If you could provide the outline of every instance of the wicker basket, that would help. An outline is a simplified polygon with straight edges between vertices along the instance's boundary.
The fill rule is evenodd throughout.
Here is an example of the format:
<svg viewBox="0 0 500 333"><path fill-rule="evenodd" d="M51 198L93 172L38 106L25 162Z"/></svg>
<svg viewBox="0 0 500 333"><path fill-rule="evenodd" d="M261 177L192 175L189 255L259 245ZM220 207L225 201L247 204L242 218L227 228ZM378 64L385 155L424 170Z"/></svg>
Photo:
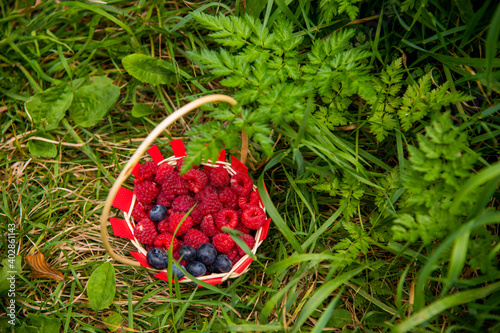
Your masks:
<svg viewBox="0 0 500 333"><path fill-rule="evenodd" d="M168 280L166 270L155 270L147 264L146 257L147 252L133 235L134 223L131 213L136 203L136 198L132 191L121 186L131 174L136 176L140 158L147 152L158 165L164 163L175 165L177 160L187 155L181 139L169 142L175 155L165 159L156 145L151 146L152 142L167 128L184 115L206 103L219 102L226 102L234 106L237 102L230 97L222 95L213 95L203 97L187 104L166 118L148 135L127 163L113 185L106 200L101 217L101 237L104 247L112 258L124 264L139 267L146 267L150 270L155 272L155 277L164 280ZM233 156L230 163L225 161L225 152L221 152L219 160L214 163L210 161L201 164L206 167L222 166L228 170L229 174L233 175L237 172L249 172L244 164L248 147L247 136L242 134L242 151L241 162ZM197 279L213 285L221 283L229 278L236 278L247 271L252 259L249 255L245 255L235 264L230 272L202 276ZM138 251L129 253L135 260L116 254L109 242L107 228L108 220L112 227L114 236L128 238ZM260 245L266 237L271 219L267 219L266 224L261 228L257 230L254 237L256 241L254 246L251 250L254 255ZM124 219L108 217L112 206L123 211ZM184 277L178 282L192 282L188 277ZM264 208L261 202L261 207Z"/></svg>

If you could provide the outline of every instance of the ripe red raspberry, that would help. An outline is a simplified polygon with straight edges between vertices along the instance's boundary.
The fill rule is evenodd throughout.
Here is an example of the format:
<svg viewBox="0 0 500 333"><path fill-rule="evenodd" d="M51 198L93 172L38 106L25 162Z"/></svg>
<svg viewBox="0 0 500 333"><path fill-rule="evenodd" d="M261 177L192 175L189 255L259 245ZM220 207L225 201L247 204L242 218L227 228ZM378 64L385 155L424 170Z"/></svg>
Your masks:
<svg viewBox="0 0 500 333"><path fill-rule="evenodd" d="M157 236L155 240L154 238L154 243L155 247L159 247L164 249L167 251L169 248L172 243L172 250L173 252L177 251L179 247L179 243L177 239L172 234L168 233L162 233Z"/></svg>
<svg viewBox="0 0 500 333"><path fill-rule="evenodd" d="M162 189L158 195L156 199L156 204L162 205L166 207L170 207L176 195L175 194L171 192L165 191Z"/></svg>
<svg viewBox="0 0 500 333"><path fill-rule="evenodd" d="M255 206L243 210L243 211L241 219L243 224L247 227L251 229L258 229L262 227L265 223L266 221L266 217L265 213L262 208Z"/></svg>
<svg viewBox="0 0 500 333"><path fill-rule="evenodd" d="M184 235L192 226L193 224L192 219L190 216L186 216L184 220L180 226L179 227L177 231L176 230L181 221L184 217L186 213L172 213L169 218L169 224L170 232L175 235L178 236Z"/></svg>
<svg viewBox="0 0 500 333"><path fill-rule="evenodd" d="M217 195L217 189L214 187L210 185L207 185L199 192L195 194L195 200L199 202L200 202L204 199L203 198L209 195L213 195L213 194Z"/></svg>
<svg viewBox="0 0 500 333"><path fill-rule="evenodd" d="M159 165L156 172L155 181L161 184L162 182L163 184L164 178L165 176L170 173L174 173L175 171L174 167L170 165L167 163L163 163Z"/></svg>
<svg viewBox="0 0 500 333"><path fill-rule="evenodd" d="M196 205L191 212L189 216L191 216L193 220L193 225L199 225L201 222L203 218L202 206L201 203L197 203Z"/></svg>
<svg viewBox="0 0 500 333"><path fill-rule="evenodd" d="M230 179L228 171L224 168L224 167L220 166L215 168L210 172L210 184L216 187L222 188L228 186L230 183Z"/></svg>
<svg viewBox="0 0 500 333"><path fill-rule="evenodd" d="M141 203L137 203L134 207L131 213L131 214L133 218L136 222L140 221L145 218L148 218L148 214L146 213L142 204Z"/></svg>
<svg viewBox="0 0 500 333"><path fill-rule="evenodd" d="M254 237L248 234L241 234L239 236L251 250L252 250L255 244L255 240ZM238 253L242 256L246 254L245 252L240 246L236 245L236 247L238 251Z"/></svg>
<svg viewBox="0 0 500 333"><path fill-rule="evenodd" d="M210 181L210 176L211 170L212 169L205 168L201 169L207 176Z"/></svg>
<svg viewBox="0 0 500 333"><path fill-rule="evenodd" d="M211 214L204 216L200 226L200 228L203 233L209 237L213 237L214 236L220 232L216 227L215 225L215 221L212 215Z"/></svg>
<svg viewBox="0 0 500 333"><path fill-rule="evenodd" d="M245 226L241 221L242 220L240 220L234 229L237 230L241 231L242 233L246 234L250 233L251 229Z"/></svg>
<svg viewBox="0 0 500 333"><path fill-rule="evenodd" d="M235 259L231 259L232 265L233 263L233 267L240 261L242 257L242 256L238 254L233 258Z"/></svg>
<svg viewBox="0 0 500 333"><path fill-rule="evenodd" d="M226 187L221 189L218 196L219 196L219 201L223 203L225 209L226 208L237 210L238 208L238 197L236 193L229 187Z"/></svg>
<svg viewBox="0 0 500 333"><path fill-rule="evenodd" d="M151 244L153 244L156 236L157 236L157 233L155 225L152 221L147 218L141 221L137 224L135 225L134 230L134 235L137 240L141 243L146 245Z"/></svg>
<svg viewBox="0 0 500 333"><path fill-rule="evenodd" d="M202 203L202 211L204 216L208 214L214 214L218 212L223 208L222 204L219 200L217 195L208 195L203 198Z"/></svg>
<svg viewBox="0 0 500 333"><path fill-rule="evenodd" d="M239 255L237 248L237 245L234 247L227 253L226 254L230 260L232 260L237 256Z"/></svg>
<svg viewBox="0 0 500 333"><path fill-rule="evenodd" d="M257 192L256 191L252 191L249 196L239 196L238 199L238 204L241 209L245 209L250 207L253 206L259 206L260 202L260 198Z"/></svg>
<svg viewBox="0 0 500 333"><path fill-rule="evenodd" d="M154 182L148 181L144 181L134 186L133 192L136 196L138 201L144 204L148 204L153 202L158 194L159 193L159 189Z"/></svg>
<svg viewBox="0 0 500 333"><path fill-rule="evenodd" d="M197 169L191 169L183 175L183 177L188 183L189 189L195 193L199 192L206 186L208 182L208 178L206 174L202 171Z"/></svg>
<svg viewBox="0 0 500 333"><path fill-rule="evenodd" d="M219 252L224 253L224 254L229 252L235 245L234 241L229 234L225 233L219 233L212 238L212 243Z"/></svg>
<svg viewBox="0 0 500 333"><path fill-rule="evenodd" d="M211 241L210 240L204 233L199 230L192 228L188 230L184 236L184 244L192 247L196 250L201 245L205 243L209 243Z"/></svg>
<svg viewBox="0 0 500 333"><path fill-rule="evenodd" d="M180 212L188 212L195 203L195 199L188 195L182 195L177 197L173 200L171 207L173 211Z"/></svg>
<svg viewBox="0 0 500 333"><path fill-rule="evenodd" d="M232 229L237 226L238 220L238 215L234 210L230 209L221 209L215 216L215 223L218 229L220 230L224 227L230 228Z"/></svg>
<svg viewBox="0 0 500 333"><path fill-rule="evenodd" d="M231 183L231 187L235 193L239 195L240 196L245 196L249 195L252 190L253 186L253 182L249 175L247 173L239 172L232 176L230 183Z"/></svg>
<svg viewBox="0 0 500 333"><path fill-rule="evenodd" d="M165 218L165 219L159 222L158 225L158 230L160 233L164 233L169 232L170 229L169 226L168 218Z"/></svg>
<svg viewBox="0 0 500 333"><path fill-rule="evenodd" d="M162 188L163 191L177 195L186 195L190 192L189 191L186 181L178 174L175 172L173 173L167 173L163 179Z"/></svg>
<svg viewBox="0 0 500 333"><path fill-rule="evenodd" d="M138 180L145 181L143 180L153 181L155 177L157 170L158 166L155 162L149 161L151 162L146 162L139 167L137 180Z"/></svg>

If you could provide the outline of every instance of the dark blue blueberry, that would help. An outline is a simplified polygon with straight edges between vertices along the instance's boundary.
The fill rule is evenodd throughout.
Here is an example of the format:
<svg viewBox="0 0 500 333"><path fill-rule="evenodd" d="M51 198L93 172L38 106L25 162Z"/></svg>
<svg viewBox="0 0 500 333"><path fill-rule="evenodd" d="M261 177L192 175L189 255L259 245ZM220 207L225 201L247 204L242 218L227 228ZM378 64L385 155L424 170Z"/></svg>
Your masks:
<svg viewBox="0 0 500 333"><path fill-rule="evenodd" d="M215 261L214 263L208 266L207 267L207 271L211 273L221 273L215 265Z"/></svg>
<svg viewBox="0 0 500 333"><path fill-rule="evenodd" d="M172 274L173 272L172 278L174 278L174 274L176 275L179 280L185 276L185 275L177 265L178 264L172 263ZM185 269L185 267L181 265L183 269Z"/></svg>
<svg viewBox="0 0 500 333"><path fill-rule="evenodd" d="M188 272L195 277L197 277L202 276L206 274L207 270L204 264L200 262L196 261L192 261L187 265L186 270Z"/></svg>
<svg viewBox="0 0 500 333"><path fill-rule="evenodd" d="M228 256L224 254L219 254L215 260L214 264L213 265L221 272L225 273L231 271L232 267L232 263Z"/></svg>
<svg viewBox="0 0 500 333"><path fill-rule="evenodd" d="M217 251L215 247L210 243L205 243L201 245L197 248L196 254L197 260L207 266L212 264L215 260L217 256Z"/></svg>
<svg viewBox="0 0 500 333"><path fill-rule="evenodd" d="M192 247L187 245L183 245L179 250L179 254L182 258L183 259L187 261L192 261L196 260L196 250Z"/></svg>
<svg viewBox="0 0 500 333"><path fill-rule="evenodd" d="M149 218L154 222L159 222L163 220L167 215L167 209L165 206L161 205L156 205L150 210L149 214Z"/></svg>
<svg viewBox="0 0 500 333"><path fill-rule="evenodd" d="M159 248L154 248L150 250L149 250L146 257L148 264L153 267L157 269L164 269L167 267L168 261L168 256L167 254L163 249Z"/></svg>

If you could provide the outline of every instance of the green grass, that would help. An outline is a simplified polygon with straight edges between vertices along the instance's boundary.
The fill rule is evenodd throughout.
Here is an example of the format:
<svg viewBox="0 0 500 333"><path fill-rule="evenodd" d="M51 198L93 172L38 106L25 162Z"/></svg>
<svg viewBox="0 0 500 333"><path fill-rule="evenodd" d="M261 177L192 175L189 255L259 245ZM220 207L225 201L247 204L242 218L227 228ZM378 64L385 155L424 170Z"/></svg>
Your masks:
<svg viewBox="0 0 500 333"><path fill-rule="evenodd" d="M212 14L235 9L235 15L254 14L270 29L281 16L295 23L294 36L304 36L296 56L301 66L307 63L313 41L325 39L352 21L348 12L336 12L331 20L311 1L236 1L192 3L153 0L96 2L15 0L0 3L0 231L0 252L3 260L8 256L8 223L16 226L16 254L22 257L42 252L50 266L64 274L64 282L33 278L24 258L21 273L16 276L16 332L54 332L49 327L60 324L60 332L108 332L104 323L112 323L127 332L214 332L245 331L314 332L343 330L351 332L460 331L499 331L499 191L498 136L500 132L498 65L498 38L500 30L500 8L493 0L480 4L465 0L446 4L436 1L368 1L356 3L358 20L348 26L357 32L352 44L373 53L361 61L371 77L378 77L394 59L402 57L399 98L424 75L431 72L431 90L448 83L448 92L463 92L470 100L450 103L412 123L405 131L396 115L383 141L377 139L374 128L385 125L375 120L377 104L367 100L360 89L351 95L347 108L338 115L334 106L324 115L318 110L338 101L311 92L301 100L303 121L270 122L272 151L269 156L259 140L251 141L249 167L273 224L248 273L211 289L159 282L146 269L129 267L110 259L100 242L99 217L112 182L140 143L167 115L197 97L214 93L235 94L238 90L223 85L219 77L188 55L190 51L221 49L209 32L188 13L194 10ZM414 203L419 197L402 183L414 170L408 146L420 147L435 117L450 111L454 126L467 137L468 147L459 153L477 152L477 162L463 169L459 184L447 187L437 196L454 216L455 228L431 241L398 239L393 227L403 214L425 214ZM93 76L108 76L121 91L115 106L99 125L84 129L66 116L55 129L48 131L57 152L54 157L33 156L28 147L47 135L33 124L23 105L35 94L57 85ZM120 61L135 52L162 59L178 70L171 83L157 86L143 83L128 74ZM93 271L106 260L113 264L116 275L116 294L110 306L98 311L91 309L86 286ZM198 111L178 122L156 141L165 156L172 154L167 140L190 137L185 134L200 123L215 123L204 111ZM0 331L10 332L7 314L8 297L1 296ZM110 236L115 251L125 255L135 247L123 239ZM145 117L131 117L134 104L148 104L153 112ZM346 122L338 125L328 115L344 116ZM257 101L244 106L253 111L262 105ZM238 157L240 146L225 147ZM302 76L295 81L303 87L309 83ZM424 101L432 94L419 89ZM430 188L441 186L438 180Z"/></svg>

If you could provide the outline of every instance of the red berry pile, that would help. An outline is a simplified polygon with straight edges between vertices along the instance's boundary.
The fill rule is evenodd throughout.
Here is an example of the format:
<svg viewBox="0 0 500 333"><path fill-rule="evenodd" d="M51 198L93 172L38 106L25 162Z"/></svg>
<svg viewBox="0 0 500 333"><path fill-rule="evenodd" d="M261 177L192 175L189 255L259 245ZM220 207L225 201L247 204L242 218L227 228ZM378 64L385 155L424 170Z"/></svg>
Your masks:
<svg viewBox="0 0 500 333"><path fill-rule="evenodd" d="M234 265L246 254L234 241L229 234L224 232L223 228L235 229L241 232L240 238L252 249L255 245L254 232L265 224L267 218L261 206L258 193L253 190L253 182L248 174L239 172L231 176L223 166L211 168L195 167L181 176L179 170L182 164L182 159L177 162L177 168L165 163L158 165L153 162L147 162L141 165L138 171L138 176L134 181L134 192L137 202L131 214L135 222L134 237L148 249L161 248L167 251L171 246L175 259L180 257L178 251L184 244L197 250L202 244L210 243L217 249L218 253L226 255Z"/></svg>

